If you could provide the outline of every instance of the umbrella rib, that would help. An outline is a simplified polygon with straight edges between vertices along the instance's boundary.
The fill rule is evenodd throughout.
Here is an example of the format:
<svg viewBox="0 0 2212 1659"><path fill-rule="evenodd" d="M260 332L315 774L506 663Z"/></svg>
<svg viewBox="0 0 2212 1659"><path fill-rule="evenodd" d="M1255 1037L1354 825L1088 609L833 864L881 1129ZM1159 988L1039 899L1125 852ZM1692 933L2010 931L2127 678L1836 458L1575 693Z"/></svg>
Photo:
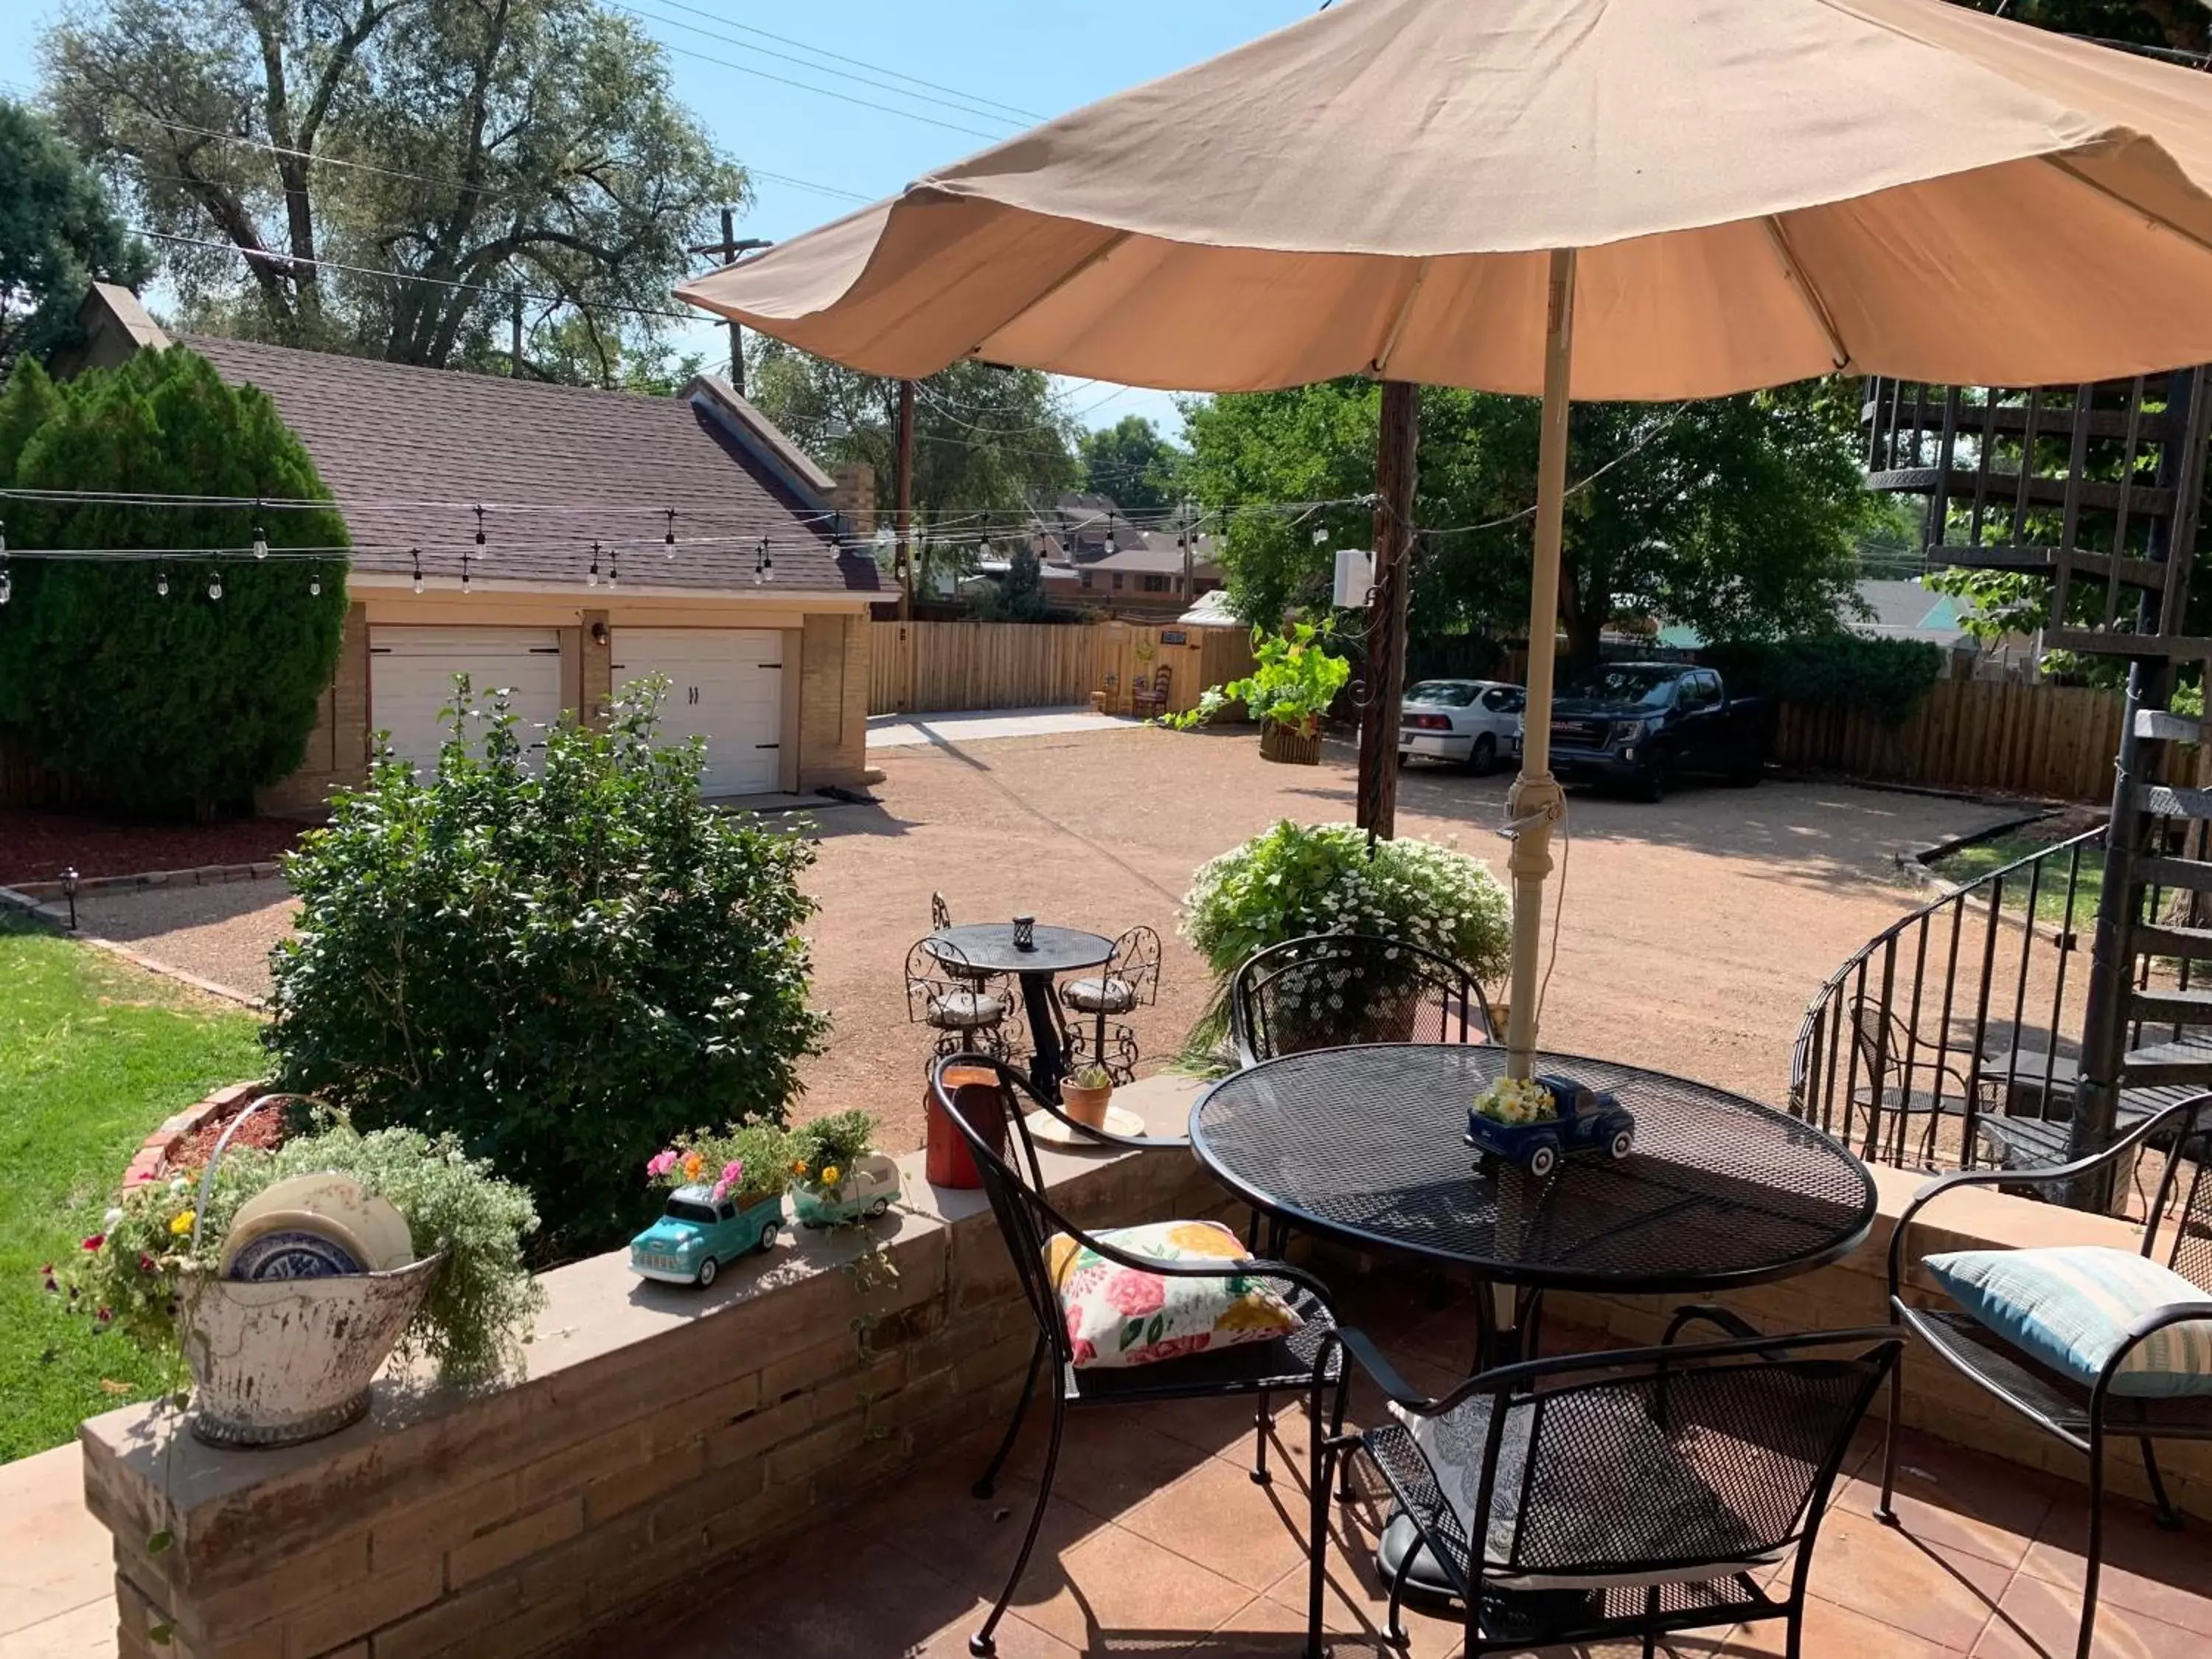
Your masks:
<svg viewBox="0 0 2212 1659"><path fill-rule="evenodd" d="M1850 357L1828 309L1796 256L1778 216L1769 214L1761 221L1788 277L1825 337L1836 369L1839 371L1848 367Z"/></svg>
<svg viewBox="0 0 2212 1659"><path fill-rule="evenodd" d="M1370 362L1369 374L1376 378L1385 378L1389 363L1420 293L1430 268L1431 259L1425 257L1416 262L1411 281L1404 298L1398 307L1385 336Z"/></svg>
<svg viewBox="0 0 2212 1659"><path fill-rule="evenodd" d="M2211 242L2148 208L2124 197L2082 173L2063 155L2047 154L2039 158L2054 169L2113 204L2143 219L2147 222L2173 235L2203 252L2212 252Z"/></svg>
<svg viewBox="0 0 2212 1659"><path fill-rule="evenodd" d="M1135 234L1130 230L1117 230L1101 245L1020 305L1013 313L1000 320L972 345L965 355L971 357L980 356L985 344L994 337L1013 325L1122 246Z"/></svg>

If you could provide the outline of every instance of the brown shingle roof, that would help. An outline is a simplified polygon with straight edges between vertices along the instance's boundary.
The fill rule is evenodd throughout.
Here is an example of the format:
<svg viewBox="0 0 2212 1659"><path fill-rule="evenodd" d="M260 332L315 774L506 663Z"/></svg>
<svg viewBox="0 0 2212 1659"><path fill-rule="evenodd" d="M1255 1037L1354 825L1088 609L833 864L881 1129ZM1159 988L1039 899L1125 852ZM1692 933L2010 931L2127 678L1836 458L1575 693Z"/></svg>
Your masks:
<svg viewBox="0 0 2212 1659"><path fill-rule="evenodd" d="M603 543L602 573L617 555L624 583L726 590L752 586L759 538L769 538L779 589L874 591L881 585L872 557L839 549L826 506L807 499L744 447L719 415L686 398L659 398L413 367L209 336L182 342L208 357L228 381L261 387L302 441L345 513L358 569L406 574L419 544L425 574L450 578L466 549L477 577L573 586L583 580L594 539ZM487 503L485 546L476 548L474 503ZM678 545L670 556L662 541L672 507ZM685 546L687 538L726 538Z"/></svg>

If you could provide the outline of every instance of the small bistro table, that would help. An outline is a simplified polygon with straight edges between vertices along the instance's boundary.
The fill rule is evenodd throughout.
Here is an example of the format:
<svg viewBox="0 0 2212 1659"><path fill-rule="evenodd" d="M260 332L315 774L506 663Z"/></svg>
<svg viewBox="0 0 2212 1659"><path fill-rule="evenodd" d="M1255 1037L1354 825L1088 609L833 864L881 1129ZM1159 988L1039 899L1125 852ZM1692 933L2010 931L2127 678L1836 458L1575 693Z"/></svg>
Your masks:
<svg viewBox="0 0 2212 1659"><path fill-rule="evenodd" d="M1114 941L1085 931L1039 923L1033 927L1031 945L1026 949L1016 946L1014 926L1009 922L963 925L940 929L923 941L933 955L951 964L983 973L1015 975L1020 983L1031 1037L1030 1078L1038 1091L1056 1101L1066 1064L1054 1004L1054 981L1058 975L1103 965L1111 957ZM939 952L939 943L951 947L950 952Z"/></svg>
<svg viewBox="0 0 2212 1659"><path fill-rule="evenodd" d="M1534 1343L1545 1291L1694 1295L1782 1279L1837 1261L1868 1237L1877 1203L1872 1176L1844 1147L1818 1128L1731 1092L1638 1067L1540 1053L1532 1069L1614 1093L1638 1120L1633 1152L1617 1163L1601 1152L1571 1156L1544 1180L1509 1166L1480 1174L1464 1138L1468 1106L1506 1067L1503 1046L1403 1043L1335 1048L1286 1055L1243 1069L1217 1083L1193 1104L1189 1135L1195 1157L1229 1188L1260 1211L1358 1249L1400 1250L1468 1267L1502 1293L1478 1295L1478 1370L1515 1361ZM1415 1535L1402 1519L1386 1530L1381 1556L1391 1574ZM1409 1567L1407 1583L1443 1595L1444 1579L1424 1555Z"/></svg>

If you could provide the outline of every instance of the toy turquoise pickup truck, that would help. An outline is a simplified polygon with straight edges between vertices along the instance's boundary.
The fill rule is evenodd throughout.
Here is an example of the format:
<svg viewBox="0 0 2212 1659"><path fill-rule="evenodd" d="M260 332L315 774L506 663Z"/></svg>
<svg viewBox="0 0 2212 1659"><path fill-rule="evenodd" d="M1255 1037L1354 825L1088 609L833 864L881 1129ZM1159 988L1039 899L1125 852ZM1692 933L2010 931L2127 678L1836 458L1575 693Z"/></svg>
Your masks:
<svg viewBox="0 0 2212 1659"><path fill-rule="evenodd" d="M705 1286L712 1284L724 1263L757 1249L764 1251L773 1246L783 1215L780 1194L741 1208L732 1198L715 1199L712 1188L704 1184L680 1187L670 1195L661 1216L630 1243L630 1267L640 1276L664 1282Z"/></svg>

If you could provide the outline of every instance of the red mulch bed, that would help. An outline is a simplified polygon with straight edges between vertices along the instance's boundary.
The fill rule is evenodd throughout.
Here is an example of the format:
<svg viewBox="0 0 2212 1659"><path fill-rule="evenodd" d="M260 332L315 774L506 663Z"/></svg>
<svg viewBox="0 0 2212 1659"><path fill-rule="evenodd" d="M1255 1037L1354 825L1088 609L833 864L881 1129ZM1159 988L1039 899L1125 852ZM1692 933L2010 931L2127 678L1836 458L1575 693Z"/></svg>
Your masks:
<svg viewBox="0 0 2212 1659"><path fill-rule="evenodd" d="M167 1162L168 1170L179 1172L198 1170L206 1161L231 1118L228 1116L204 1124L179 1142ZM285 1114L273 1107L258 1113L246 1121L230 1140L229 1148L251 1147L272 1151L286 1139Z"/></svg>
<svg viewBox="0 0 2212 1659"><path fill-rule="evenodd" d="M290 849L304 825L286 820L262 817L232 819L204 823L139 822L70 811L0 807L0 884L58 879L62 869L73 865L82 878L125 875L212 866L240 865L269 860Z"/></svg>

